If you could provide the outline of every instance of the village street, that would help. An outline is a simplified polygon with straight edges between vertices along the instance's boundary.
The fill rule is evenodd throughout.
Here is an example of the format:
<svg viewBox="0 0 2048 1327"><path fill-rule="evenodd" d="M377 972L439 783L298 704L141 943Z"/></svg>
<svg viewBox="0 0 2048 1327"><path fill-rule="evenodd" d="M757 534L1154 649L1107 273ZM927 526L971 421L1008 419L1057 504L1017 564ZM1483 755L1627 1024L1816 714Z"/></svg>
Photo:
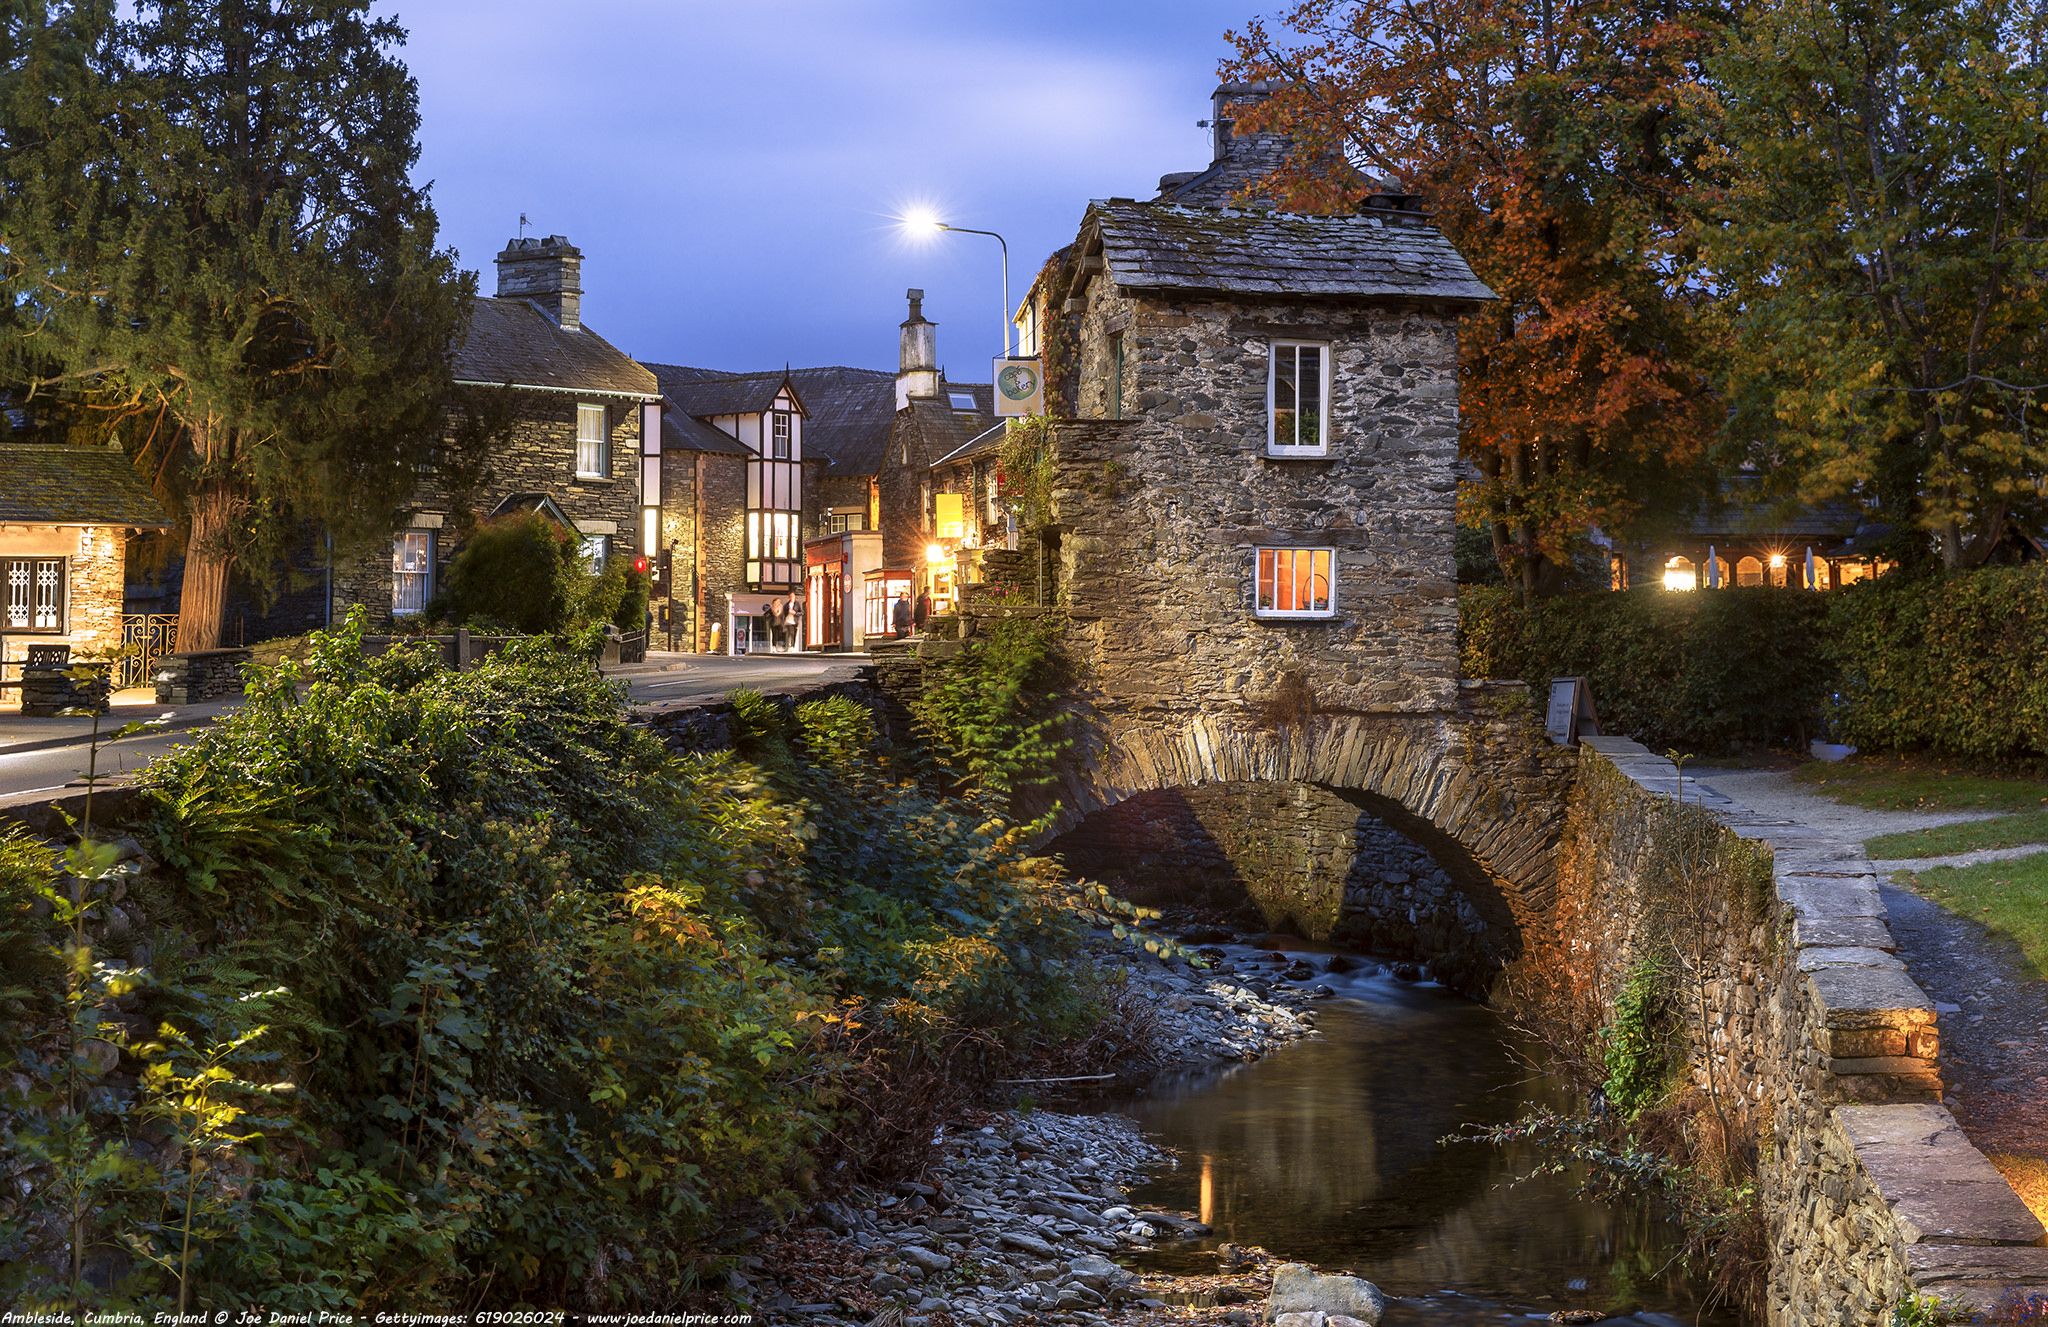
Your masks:
<svg viewBox="0 0 2048 1327"><path fill-rule="evenodd" d="M784 690L851 677L864 657L766 654L754 656L680 655L651 652L648 665L635 665L616 674L628 683L634 706L658 708L718 701L737 689ZM0 715L0 802L81 786L89 762L93 722L88 718L29 720L8 712ZM137 720L163 719L164 731L142 732L101 746L99 772L116 780L124 780L234 706L232 702L215 702L191 708L150 704L116 705L100 724L105 733Z"/></svg>

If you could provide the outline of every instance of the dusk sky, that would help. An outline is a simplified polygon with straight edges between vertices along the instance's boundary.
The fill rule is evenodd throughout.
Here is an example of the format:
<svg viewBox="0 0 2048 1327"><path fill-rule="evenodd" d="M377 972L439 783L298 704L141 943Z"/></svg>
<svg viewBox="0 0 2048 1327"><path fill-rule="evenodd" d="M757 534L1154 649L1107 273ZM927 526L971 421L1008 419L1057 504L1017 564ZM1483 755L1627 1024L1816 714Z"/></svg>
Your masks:
<svg viewBox="0 0 2048 1327"><path fill-rule="evenodd" d="M1207 165L1209 101L1227 30L1272 7L1257 0L1172 0L1168 3L1044 0L1018 5L899 0L387 0L412 35L401 54L421 84L423 178L431 180L444 238L493 292L493 257L527 214L530 234L564 233L584 251L585 320L636 358L734 369L836 364L893 368L906 287L923 287L950 378L985 382L1000 330L999 252L994 241L964 234L908 244L894 218L918 202L958 224L1002 231L1010 242L1012 295L1020 296L1046 255L1072 238L1088 198L1152 195L1160 174Z"/></svg>

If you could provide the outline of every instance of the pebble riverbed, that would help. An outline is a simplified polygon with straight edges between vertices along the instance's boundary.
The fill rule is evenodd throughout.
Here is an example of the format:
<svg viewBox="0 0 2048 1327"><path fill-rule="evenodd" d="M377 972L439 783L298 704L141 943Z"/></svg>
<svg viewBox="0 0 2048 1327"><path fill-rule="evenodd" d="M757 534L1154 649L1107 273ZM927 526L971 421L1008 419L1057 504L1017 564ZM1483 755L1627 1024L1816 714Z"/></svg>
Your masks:
<svg viewBox="0 0 2048 1327"><path fill-rule="evenodd" d="M1204 1321L1254 1323L1273 1261L1260 1251L1224 1249L1217 1278L1140 1277L1118 1265L1117 1257L1208 1232L1191 1214L1135 1209L1125 1201L1128 1190L1175 1159L1146 1139L1134 1122L1119 1115L1040 1109L998 1112L944 1130L940 1157L921 1181L820 1206L814 1215L812 1261L821 1247L844 1268L836 1294L807 1303L766 1283L757 1292L756 1309L765 1323L830 1327L1006 1327L1012 1324L1131 1327L1189 1320L1188 1300L1205 1304ZM1314 1000L1327 995L1301 961L1278 955L1209 949L1210 969L1114 954L1103 961L1129 964L1130 979L1154 1014L1154 1053L1159 1069L1252 1058L1314 1032Z"/></svg>

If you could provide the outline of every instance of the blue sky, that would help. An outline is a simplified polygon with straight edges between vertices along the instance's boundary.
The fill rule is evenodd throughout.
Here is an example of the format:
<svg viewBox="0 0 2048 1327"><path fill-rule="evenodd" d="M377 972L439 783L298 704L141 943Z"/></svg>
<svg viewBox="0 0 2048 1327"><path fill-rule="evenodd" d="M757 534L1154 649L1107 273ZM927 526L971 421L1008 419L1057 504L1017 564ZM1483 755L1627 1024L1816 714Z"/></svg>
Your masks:
<svg viewBox="0 0 2048 1327"><path fill-rule="evenodd" d="M610 340L641 359L738 368L841 363L893 369L905 288L922 286L951 378L986 382L987 360L999 347L1000 266L994 241L958 234L911 246L893 219L918 201L957 223L1002 231L1010 241L1012 291L1019 295L1048 252L1071 239L1089 197L1150 196L1160 174L1207 164L1206 118L1225 31L1272 7L1257 0L1035 0L1014 4L926 0L384 0L412 33L402 55L421 85L421 177L431 180L444 240L493 288L492 258L527 213L533 234L565 233L584 250L585 319Z"/></svg>

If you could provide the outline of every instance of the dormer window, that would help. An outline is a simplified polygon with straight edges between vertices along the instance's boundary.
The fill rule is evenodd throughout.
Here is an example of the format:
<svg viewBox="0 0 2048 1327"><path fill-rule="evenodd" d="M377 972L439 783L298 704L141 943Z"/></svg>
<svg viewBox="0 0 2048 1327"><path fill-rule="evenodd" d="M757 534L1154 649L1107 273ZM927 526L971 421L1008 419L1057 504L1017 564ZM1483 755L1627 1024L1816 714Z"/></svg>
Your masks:
<svg viewBox="0 0 2048 1327"><path fill-rule="evenodd" d="M1322 343L1275 341L1269 354L1268 408L1268 455L1291 457L1328 455L1329 346Z"/></svg>
<svg viewBox="0 0 2048 1327"><path fill-rule="evenodd" d="M580 403L577 407L577 429L575 449L575 474L583 478L609 478L608 425L606 406Z"/></svg>
<svg viewBox="0 0 2048 1327"><path fill-rule="evenodd" d="M792 418L789 412L777 410L771 413L771 458L778 460L787 460L791 457Z"/></svg>

